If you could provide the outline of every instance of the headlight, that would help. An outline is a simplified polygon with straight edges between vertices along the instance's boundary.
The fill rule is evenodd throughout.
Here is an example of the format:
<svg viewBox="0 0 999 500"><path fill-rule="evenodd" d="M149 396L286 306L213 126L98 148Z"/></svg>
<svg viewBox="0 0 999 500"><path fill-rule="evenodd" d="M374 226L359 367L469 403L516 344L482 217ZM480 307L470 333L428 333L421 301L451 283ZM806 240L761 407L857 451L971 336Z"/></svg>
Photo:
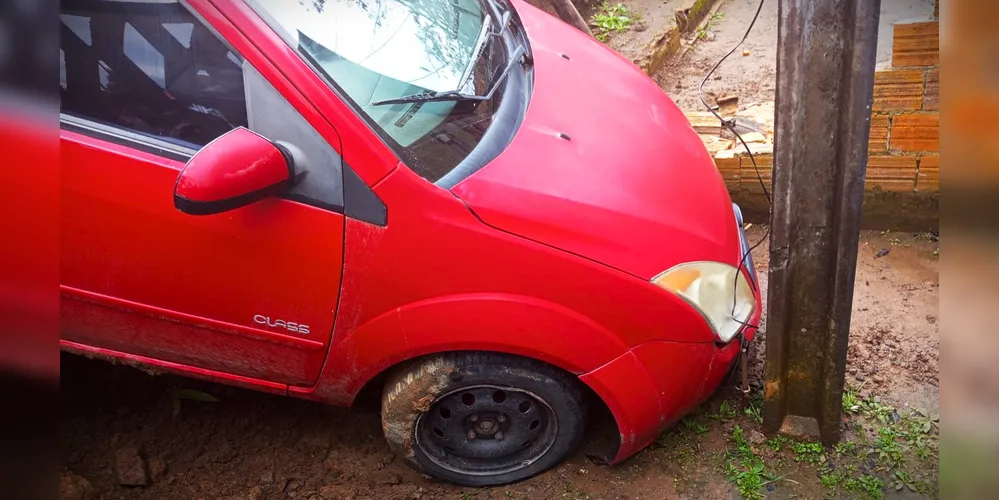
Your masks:
<svg viewBox="0 0 999 500"><path fill-rule="evenodd" d="M692 262L676 266L650 280L655 284L680 296L697 308L707 320L720 342L729 342L751 316L755 308L755 297L745 274L737 268L730 265L716 262Z"/></svg>

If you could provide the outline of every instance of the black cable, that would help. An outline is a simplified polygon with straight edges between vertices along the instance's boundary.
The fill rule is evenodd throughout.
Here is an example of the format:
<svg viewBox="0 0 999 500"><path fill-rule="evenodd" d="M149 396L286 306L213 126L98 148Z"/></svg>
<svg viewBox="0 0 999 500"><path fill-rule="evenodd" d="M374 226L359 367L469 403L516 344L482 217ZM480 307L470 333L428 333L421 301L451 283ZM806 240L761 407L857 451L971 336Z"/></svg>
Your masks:
<svg viewBox="0 0 999 500"><path fill-rule="evenodd" d="M705 83L722 63L744 43L755 24L762 9L765 0L760 0L757 10L741 40L710 69L698 85L698 95L701 102L720 122L722 126L730 130L738 139L746 150L753 164L759 182L768 203L768 215L772 208L772 200L763 180L753 153L747 144L735 128L735 120L725 120L706 102L703 92L703 87ZM741 258L734 279L733 291L737 292L739 275L743 272L745 262L748 255L769 237L770 228L768 224L766 231L761 239L755 244L746 249ZM759 326L740 321L734 317L737 304L737 294L733 293L732 319L746 327L751 325L758 330ZM755 275L749 280L754 292L758 290ZM746 339L743 335L743 344Z"/></svg>
<svg viewBox="0 0 999 500"><path fill-rule="evenodd" d="M750 157L757 175L760 184L769 206L771 202L770 194L767 190L752 152L741 136L735 129L734 124L734 120L725 120L706 102L703 92L703 87L705 83L716 70L747 38L756 22L761 11L765 0L761 0L754 16L741 40L711 68L698 85L698 96L703 105L720 121L722 125L732 131L743 145Z"/></svg>

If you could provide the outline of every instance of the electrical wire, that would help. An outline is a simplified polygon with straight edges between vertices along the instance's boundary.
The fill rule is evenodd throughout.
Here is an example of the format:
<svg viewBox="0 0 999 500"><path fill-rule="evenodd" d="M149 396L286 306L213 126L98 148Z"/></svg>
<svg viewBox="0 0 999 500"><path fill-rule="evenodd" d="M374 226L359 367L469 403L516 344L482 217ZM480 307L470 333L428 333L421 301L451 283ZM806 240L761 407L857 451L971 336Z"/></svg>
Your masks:
<svg viewBox="0 0 999 500"><path fill-rule="evenodd" d="M711 106L706 102L703 91L704 84L724 61L742 45L748 37L760 14L765 0L760 0L758 7L745 33L739 42L714 65L705 75L698 85L698 96L702 104L720 121L722 126L728 129L736 136L747 152L753 164L759 182L768 205L768 214L772 209L772 202L770 194L767 189L752 151L735 128L735 120L726 120ZM735 275L733 291L738 290L738 278L744 269L746 259L754 249L768 239L771 228L768 224L764 235L757 243L747 248L741 258ZM733 293L732 319L746 327L753 327L758 329L758 326L734 318L737 305L737 294ZM754 291L758 291L757 276L752 276L749 281ZM742 349L745 350L746 346L745 335L742 334Z"/></svg>
<svg viewBox="0 0 999 500"><path fill-rule="evenodd" d="M746 150L750 157L752 162L762 189L768 203L768 208L771 203L771 198L763 180L753 154L751 150L741 136L735 129L735 124L734 120L726 120L717 113L714 108L707 104L704 96L703 89L704 84L724 61L742 45L748 37L758 18L764 4L765 0L760 0L757 10L746 31L741 40L712 67L702 79L698 86L698 96L701 102L721 123L721 125L727 128L734 133Z"/></svg>

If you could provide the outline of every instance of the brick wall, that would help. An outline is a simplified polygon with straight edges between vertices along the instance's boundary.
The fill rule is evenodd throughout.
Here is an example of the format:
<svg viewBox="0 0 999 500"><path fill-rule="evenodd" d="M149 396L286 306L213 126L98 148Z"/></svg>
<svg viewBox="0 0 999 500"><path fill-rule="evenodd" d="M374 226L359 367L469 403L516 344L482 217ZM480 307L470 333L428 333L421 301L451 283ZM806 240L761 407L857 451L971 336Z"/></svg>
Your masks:
<svg viewBox="0 0 999 500"><path fill-rule="evenodd" d="M939 21L894 24L893 37L892 68L875 72L874 97L872 111L866 186L870 190L876 189L906 192L939 190Z"/></svg>
<svg viewBox="0 0 999 500"><path fill-rule="evenodd" d="M894 24L892 67L875 72L874 95L871 118L865 201L865 218L880 218L877 222L865 223L866 227L923 227L936 224L938 219L937 193L939 189L939 21L933 21ZM729 151L713 152L717 166L736 202L756 206L759 213L765 215L766 206L757 199L762 192L756 170L742 147L738 146ZM756 163L765 185L770 189L773 160L771 144L765 144L756 156ZM906 222L894 225L897 220L894 212L920 210L928 213L902 215ZM925 198L927 194L934 195L930 201Z"/></svg>

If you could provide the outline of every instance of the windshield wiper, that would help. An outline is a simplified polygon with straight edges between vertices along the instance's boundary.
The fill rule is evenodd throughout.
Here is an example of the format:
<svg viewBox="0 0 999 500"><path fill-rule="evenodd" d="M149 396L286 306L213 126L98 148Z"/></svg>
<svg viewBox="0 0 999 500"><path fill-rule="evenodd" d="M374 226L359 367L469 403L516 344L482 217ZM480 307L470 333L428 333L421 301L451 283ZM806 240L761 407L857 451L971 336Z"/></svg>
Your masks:
<svg viewBox="0 0 999 500"><path fill-rule="evenodd" d="M488 5L492 15L498 22L499 28L496 32L489 33L490 36L500 36L507 30L511 17L511 12L508 10L500 14L499 5L497 0L485 0Z"/></svg>
<svg viewBox="0 0 999 500"><path fill-rule="evenodd" d="M450 91L427 91L422 93L407 95L396 98L379 101L370 104L374 106L421 102L462 101L485 101L491 99L493 95L499 86L505 79L515 65L521 63L527 53L524 45L518 45L512 56L510 61L501 74L493 82L488 92L484 95L465 94L456 90Z"/></svg>

